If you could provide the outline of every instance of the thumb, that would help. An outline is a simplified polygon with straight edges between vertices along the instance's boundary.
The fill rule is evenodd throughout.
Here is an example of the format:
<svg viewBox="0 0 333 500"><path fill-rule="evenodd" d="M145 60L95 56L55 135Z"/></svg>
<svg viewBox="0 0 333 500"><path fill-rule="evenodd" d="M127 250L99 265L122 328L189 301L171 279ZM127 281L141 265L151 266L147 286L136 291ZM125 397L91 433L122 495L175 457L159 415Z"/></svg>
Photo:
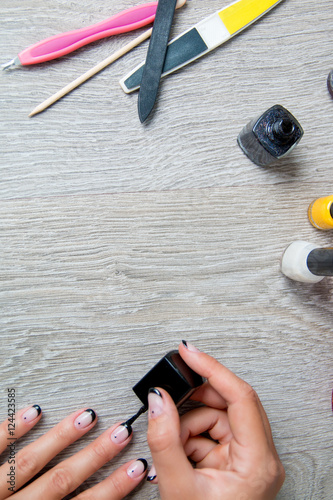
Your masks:
<svg viewBox="0 0 333 500"><path fill-rule="evenodd" d="M180 437L180 423L178 411L171 397L165 390L153 388L149 390L148 401L149 406L148 423L148 432L147 437L157 475L161 498L163 500L175 500L187 498L193 498L196 496L189 494L194 484L194 471L185 453Z"/></svg>

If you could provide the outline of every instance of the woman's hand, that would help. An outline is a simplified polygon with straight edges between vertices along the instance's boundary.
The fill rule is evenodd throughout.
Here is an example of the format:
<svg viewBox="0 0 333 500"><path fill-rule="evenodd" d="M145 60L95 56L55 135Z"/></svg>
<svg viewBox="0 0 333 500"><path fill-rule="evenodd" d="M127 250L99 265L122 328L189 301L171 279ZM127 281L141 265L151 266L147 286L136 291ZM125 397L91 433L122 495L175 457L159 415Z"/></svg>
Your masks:
<svg viewBox="0 0 333 500"><path fill-rule="evenodd" d="M179 420L178 412L170 396L163 389L151 390L149 396L149 415L148 442L151 450L154 466L147 479L154 482L156 473L162 500L270 500L275 498L283 483L285 474L273 442L270 426L266 414L256 393L249 385L235 375L213 358L199 351L193 346L184 342L179 348L179 352L186 363L199 374L207 379L207 383L200 387L191 398L207 405L187 413ZM197 464L194 470L187 456ZM209 432L210 438L202 435Z"/></svg>
<svg viewBox="0 0 333 500"><path fill-rule="evenodd" d="M89 477L114 457L130 442L132 434L132 428L118 423L102 434L98 438L76 454L53 467L27 485L25 484L36 476L53 457L92 429L97 421L96 413L90 409L82 409L70 415L41 437L21 450L18 450L18 439L29 431L41 418L41 409L37 404L19 411L14 420L10 418L0 425L0 454L7 449L9 453L8 459L0 468L0 500L4 500L12 495L13 500L60 500L73 491ZM132 491L144 477L147 466L147 462L143 459L138 459L125 464L112 473L109 477L90 489L79 494L76 498L80 500L88 499L103 500L120 500Z"/></svg>

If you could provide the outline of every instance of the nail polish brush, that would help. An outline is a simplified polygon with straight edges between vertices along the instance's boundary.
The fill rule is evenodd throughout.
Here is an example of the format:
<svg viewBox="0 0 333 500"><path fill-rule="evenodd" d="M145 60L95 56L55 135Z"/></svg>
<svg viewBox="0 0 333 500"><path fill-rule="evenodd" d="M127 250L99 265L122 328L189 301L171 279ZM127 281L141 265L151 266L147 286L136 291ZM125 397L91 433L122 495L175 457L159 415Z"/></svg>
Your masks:
<svg viewBox="0 0 333 500"><path fill-rule="evenodd" d="M147 407L143 405L138 411L137 413L127 420L121 424L123 426L129 429L132 425L142 414L146 412L148 408Z"/></svg>

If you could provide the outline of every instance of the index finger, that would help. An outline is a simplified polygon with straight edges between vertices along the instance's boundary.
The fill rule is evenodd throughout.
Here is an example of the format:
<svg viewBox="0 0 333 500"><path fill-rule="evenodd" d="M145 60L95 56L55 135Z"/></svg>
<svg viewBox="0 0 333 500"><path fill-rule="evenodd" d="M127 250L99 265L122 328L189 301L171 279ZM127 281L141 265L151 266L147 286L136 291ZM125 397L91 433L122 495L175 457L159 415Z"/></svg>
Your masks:
<svg viewBox="0 0 333 500"><path fill-rule="evenodd" d="M265 424L263 419L258 396L251 386L237 376L227 368L219 363L216 359L200 351L190 344L184 343L179 346L179 352L186 363L196 372L207 379L209 383L225 401L227 407L230 426L233 436L238 443L244 446L254 447L258 449L259 443L267 445L267 437L265 429Z"/></svg>

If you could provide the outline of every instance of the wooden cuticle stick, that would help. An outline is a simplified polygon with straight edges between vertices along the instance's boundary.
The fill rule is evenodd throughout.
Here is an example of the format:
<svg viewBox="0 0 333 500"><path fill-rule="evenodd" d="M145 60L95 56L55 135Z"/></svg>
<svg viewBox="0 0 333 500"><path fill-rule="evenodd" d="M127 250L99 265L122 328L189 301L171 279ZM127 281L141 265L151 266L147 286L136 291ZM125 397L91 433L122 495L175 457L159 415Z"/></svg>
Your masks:
<svg viewBox="0 0 333 500"><path fill-rule="evenodd" d="M144 41L150 37L152 32L152 27L146 31L102 61L98 64L73 81L44 101L31 111L29 118L43 111L60 99L109 65L124 55Z"/></svg>

